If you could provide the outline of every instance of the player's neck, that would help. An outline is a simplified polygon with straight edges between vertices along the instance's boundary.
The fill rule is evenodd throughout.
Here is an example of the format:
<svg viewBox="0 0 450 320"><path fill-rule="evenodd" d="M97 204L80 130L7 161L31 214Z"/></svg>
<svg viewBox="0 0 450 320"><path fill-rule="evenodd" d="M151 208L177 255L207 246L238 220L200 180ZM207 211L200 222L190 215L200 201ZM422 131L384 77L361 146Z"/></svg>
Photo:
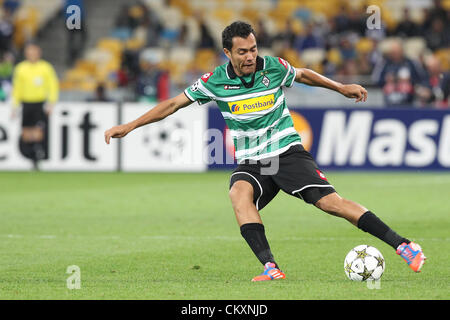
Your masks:
<svg viewBox="0 0 450 320"><path fill-rule="evenodd" d="M246 77L250 76L255 72L253 72L246 74L243 73L239 70L238 70L233 66L234 71L237 77Z"/></svg>

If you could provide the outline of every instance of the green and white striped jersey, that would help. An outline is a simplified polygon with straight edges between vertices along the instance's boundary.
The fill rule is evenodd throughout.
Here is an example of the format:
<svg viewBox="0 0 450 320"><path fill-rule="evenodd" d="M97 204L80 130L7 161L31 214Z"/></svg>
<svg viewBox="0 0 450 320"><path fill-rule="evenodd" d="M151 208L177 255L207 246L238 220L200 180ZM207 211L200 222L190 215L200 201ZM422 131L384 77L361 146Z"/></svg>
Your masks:
<svg viewBox="0 0 450 320"><path fill-rule="evenodd" d="M257 57L256 73L241 78L237 77L230 62L215 68L214 72L206 73L191 86L184 91L185 95L192 101L202 104L212 101L216 102L229 129L235 146L235 157L239 163L247 159L258 160L278 155L289 149L293 145L301 143L301 139L294 127L293 122L286 104L283 86L289 87L293 85L296 73L295 68L282 58L266 56L263 58Z"/></svg>

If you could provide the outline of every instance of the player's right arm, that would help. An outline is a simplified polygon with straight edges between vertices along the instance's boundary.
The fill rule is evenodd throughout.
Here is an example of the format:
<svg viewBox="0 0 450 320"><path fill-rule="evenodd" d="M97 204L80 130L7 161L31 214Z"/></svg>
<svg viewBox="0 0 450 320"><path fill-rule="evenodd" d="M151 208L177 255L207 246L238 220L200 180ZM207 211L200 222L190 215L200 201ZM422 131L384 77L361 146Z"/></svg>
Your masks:
<svg viewBox="0 0 450 320"><path fill-rule="evenodd" d="M121 138L125 136L130 132L142 126L155 122L159 121L176 112L176 111L193 103L190 99L188 99L184 92L177 96L170 99L164 101L158 104L153 108L138 118L128 123L115 126L105 131L105 142L109 144L111 138Z"/></svg>

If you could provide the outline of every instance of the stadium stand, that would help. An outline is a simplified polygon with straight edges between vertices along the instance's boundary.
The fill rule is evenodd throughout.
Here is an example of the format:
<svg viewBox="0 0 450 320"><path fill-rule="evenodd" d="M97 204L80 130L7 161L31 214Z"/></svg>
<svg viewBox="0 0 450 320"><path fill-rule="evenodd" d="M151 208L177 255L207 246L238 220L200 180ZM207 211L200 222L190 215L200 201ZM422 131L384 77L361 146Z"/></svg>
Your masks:
<svg viewBox="0 0 450 320"><path fill-rule="evenodd" d="M414 79L413 83L427 88L425 60L431 55L439 61L441 71L446 74L450 71L449 30L450 0L403 1L389 0L372 0L369 4L380 6L382 21L381 29L369 31L366 25L368 1L362 0L349 1L337 0L318 1L314 0L194 0L190 1L176 0L127 1L116 10L115 23L108 36L99 40L93 47L88 48L82 57L61 78L61 89L93 92L99 83L103 83L107 89L125 88L134 92L141 70L140 58L150 59L157 70L167 73L172 87L179 89L191 84L192 80L205 72L210 71L218 64L226 61L221 51L221 33L224 27L234 20L241 19L251 22L260 37L260 54L282 56L298 67L308 67L344 82L357 82L369 87L376 87L380 84L374 81L375 66L388 58L387 53L393 41L399 42L404 50L405 57L413 62L420 71L420 79ZM14 45L18 47L33 36L47 18L57 10L59 0L24 0L15 14ZM448 105L448 97L442 97L446 102L438 105Z"/></svg>

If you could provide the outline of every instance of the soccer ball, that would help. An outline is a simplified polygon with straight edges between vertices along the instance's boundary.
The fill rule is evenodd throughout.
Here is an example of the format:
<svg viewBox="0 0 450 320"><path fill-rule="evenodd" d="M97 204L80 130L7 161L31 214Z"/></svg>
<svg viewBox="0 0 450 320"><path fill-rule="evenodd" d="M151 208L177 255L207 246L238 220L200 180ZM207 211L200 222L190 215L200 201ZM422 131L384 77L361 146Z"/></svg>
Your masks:
<svg viewBox="0 0 450 320"><path fill-rule="evenodd" d="M385 269L385 262L384 258L379 250L374 247L366 245L359 245L354 248L349 252L345 258L344 263L344 269L345 273L350 280L356 281L379 280L381 277Z"/></svg>

